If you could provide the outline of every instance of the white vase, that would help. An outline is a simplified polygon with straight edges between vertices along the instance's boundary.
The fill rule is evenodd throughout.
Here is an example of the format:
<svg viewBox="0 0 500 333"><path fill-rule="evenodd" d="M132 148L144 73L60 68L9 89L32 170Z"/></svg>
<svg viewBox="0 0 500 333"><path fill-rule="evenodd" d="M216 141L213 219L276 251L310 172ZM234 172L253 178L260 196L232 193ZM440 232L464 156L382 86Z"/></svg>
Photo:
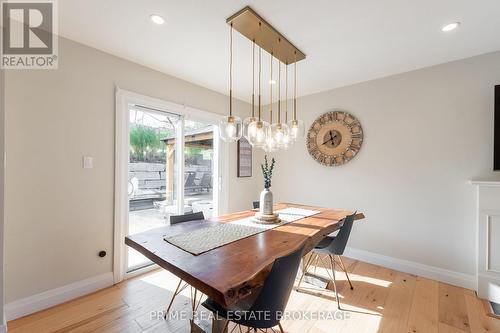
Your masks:
<svg viewBox="0 0 500 333"><path fill-rule="evenodd" d="M267 188L261 192L260 197L260 214L263 215L272 215L273 213L273 195L271 191Z"/></svg>

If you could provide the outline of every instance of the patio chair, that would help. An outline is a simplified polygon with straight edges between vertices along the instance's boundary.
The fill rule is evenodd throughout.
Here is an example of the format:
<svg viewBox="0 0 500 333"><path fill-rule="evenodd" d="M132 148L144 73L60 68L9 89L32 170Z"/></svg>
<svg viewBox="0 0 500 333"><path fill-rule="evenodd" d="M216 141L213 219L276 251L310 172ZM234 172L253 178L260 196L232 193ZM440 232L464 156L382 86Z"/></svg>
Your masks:
<svg viewBox="0 0 500 333"><path fill-rule="evenodd" d="M189 172L187 178L186 178L184 187L185 191L195 191L195 190L200 188L200 185L197 185L195 182L196 177L196 173L192 172Z"/></svg>
<svg viewBox="0 0 500 333"><path fill-rule="evenodd" d="M201 179L200 185L202 189L206 189L208 193L212 188L212 177L211 173L207 173L209 172L205 173L204 173Z"/></svg>

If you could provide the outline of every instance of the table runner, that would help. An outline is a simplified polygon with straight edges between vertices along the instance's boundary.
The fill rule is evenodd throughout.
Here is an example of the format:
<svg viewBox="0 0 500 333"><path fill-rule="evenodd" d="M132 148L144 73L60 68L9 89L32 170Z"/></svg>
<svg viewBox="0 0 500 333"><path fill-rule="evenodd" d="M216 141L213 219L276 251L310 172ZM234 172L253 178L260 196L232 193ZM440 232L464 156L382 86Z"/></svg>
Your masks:
<svg viewBox="0 0 500 333"><path fill-rule="evenodd" d="M194 255L198 255L219 247L223 246L241 239L246 238L265 231L320 213L319 211L291 207L276 211L279 215L282 222L278 224L261 224L253 222L251 217L226 223L221 223L196 230L191 232L165 237L164 240L177 247Z"/></svg>

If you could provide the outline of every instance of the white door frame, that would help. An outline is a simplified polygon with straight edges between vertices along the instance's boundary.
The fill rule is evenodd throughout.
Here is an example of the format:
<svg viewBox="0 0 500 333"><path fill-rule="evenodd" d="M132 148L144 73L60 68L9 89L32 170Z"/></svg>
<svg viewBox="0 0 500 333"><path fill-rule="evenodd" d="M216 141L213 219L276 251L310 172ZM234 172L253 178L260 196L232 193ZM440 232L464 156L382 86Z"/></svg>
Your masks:
<svg viewBox="0 0 500 333"><path fill-rule="evenodd" d="M205 121L214 125L214 130L217 134L217 128L220 115L171 102L139 94L116 87L115 142L115 179L114 224L113 266L114 284L126 279L127 261L127 247L124 242L125 237L128 233L128 220L129 214L128 191L129 137L129 104L136 104L155 109L177 114L181 116L181 121L177 135L177 141L181 146L176 148L177 161L184 161L184 120L189 119ZM229 157L228 144L219 139L219 136L214 134L214 174L219 176L214 178L213 184L214 192L214 215L220 215L227 212L228 192L228 173ZM184 181L178 181L176 190L181 194L184 189ZM179 212L183 212L184 204L182 195L178 199ZM178 170L181 176L184 172L184 163L179 163Z"/></svg>

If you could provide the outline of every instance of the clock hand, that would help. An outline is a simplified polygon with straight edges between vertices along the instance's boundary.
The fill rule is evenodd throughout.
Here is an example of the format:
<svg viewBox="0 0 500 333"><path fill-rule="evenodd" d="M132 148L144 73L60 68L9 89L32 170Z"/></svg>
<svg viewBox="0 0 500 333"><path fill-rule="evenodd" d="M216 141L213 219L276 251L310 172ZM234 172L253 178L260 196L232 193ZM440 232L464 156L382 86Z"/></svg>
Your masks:
<svg viewBox="0 0 500 333"><path fill-rule="evenodd" d="M323 145L331 141L333 141L333 138L330 138L330 139L322 143L322 145Z"/></svg>
<svg viewBox="0 0 500 333"><path fill-rule="evenodd" d="M331 138L321 144L323 145L331 141L334 141L332 140L336 137L336 133L334 136L332 135L333 131L330 131L329 133L330 137Z"/></svg>

